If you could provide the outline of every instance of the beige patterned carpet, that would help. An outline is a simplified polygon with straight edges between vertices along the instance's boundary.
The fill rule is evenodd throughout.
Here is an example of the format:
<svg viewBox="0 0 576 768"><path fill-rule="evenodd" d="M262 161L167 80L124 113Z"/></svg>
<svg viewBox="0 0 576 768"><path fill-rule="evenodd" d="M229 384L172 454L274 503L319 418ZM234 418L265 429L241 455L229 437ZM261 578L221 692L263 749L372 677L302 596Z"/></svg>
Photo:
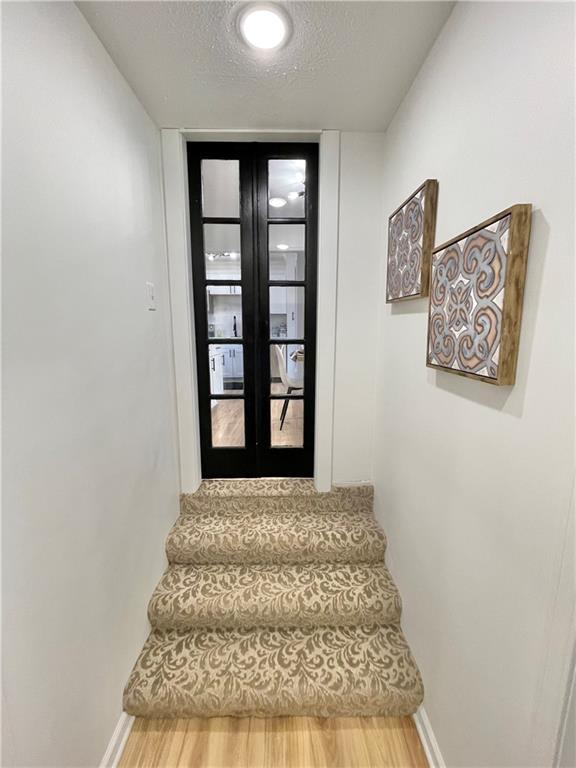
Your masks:
<svg viewBox="0 0 576 768"><path fill-rule="evenodd" d="M309 480L242 480L238 481L204 481L198 492L182 498L181 513L165 543L169 566L153 594L147 611L153 629L136 663L124 692L124 708L130 714L147 717L242 716L309 715L313 716L402 715L413 713L422 701L423 691L419 673L400 628L401 599L384 562L386 539L372 515L373 492L370 487L339 488L319 495Z"/></svg>

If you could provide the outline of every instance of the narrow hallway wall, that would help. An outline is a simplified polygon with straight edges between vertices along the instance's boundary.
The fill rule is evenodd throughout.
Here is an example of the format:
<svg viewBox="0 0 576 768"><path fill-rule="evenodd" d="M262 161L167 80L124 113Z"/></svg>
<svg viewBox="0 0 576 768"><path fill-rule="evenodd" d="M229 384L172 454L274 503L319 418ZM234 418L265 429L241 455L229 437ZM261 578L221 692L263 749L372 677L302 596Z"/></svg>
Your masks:
<svg viewBox="0 0 576 768"><path fill-rule="evenodd" d="M560 755L559 762L560 768L574 768L576 765L576 681L573 679L569 702L569 706L566 718L566 730L563 736L562 750Z"/></svg>
<svg viewBox="0 0 576 768"><path fill-rule="evenodd" d="M426 710L448 766L515 766L551 765L564 683L550 697L545 675L560 678L568 654L556 652L567 640L569 610L554 614L567 526L574 464L574 5L557 3L458 3L385 136L383 218L427 178L439 179L437 245L515 203L532 202L534 210L517 381L513 388L500 388L425 368L427 303L424 299L385 307L384 253L380 289L382 307L375 462L376 510L388 534L390 563L404 601L404 627L424 677ZM573 541L566 540L564 572L573 574Z"/></svg>
<svg viewBox="0 0 576 768"><path fill-rule="evenodd" d="M3 100L4 420L3 577L3 766L98 766L120 715L122 688L147 631L146 604L164 564L163 539L179 508L161 181L159 133L73 3L3 3ZM145 281L156 283L158 311L147 311Z"/></svg>
<svg viewBox="0 0 576 768"><path fill-rule="evenodd" d="M383 133L355 132L342 132L341 137L338 274L335 379L333 478L335 484L372 481L375 400L376 392L374 372L378 354L378 329L379 271L384 245L385 226L382 215L383 200L382 171L384 137Z"/></svg>

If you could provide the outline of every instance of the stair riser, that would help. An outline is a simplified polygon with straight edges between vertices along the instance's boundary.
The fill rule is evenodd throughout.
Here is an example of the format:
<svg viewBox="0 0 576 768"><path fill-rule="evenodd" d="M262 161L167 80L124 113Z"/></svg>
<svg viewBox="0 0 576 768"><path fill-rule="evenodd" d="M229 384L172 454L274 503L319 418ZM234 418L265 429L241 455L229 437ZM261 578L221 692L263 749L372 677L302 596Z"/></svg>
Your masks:
<svg viewBox="0 0 576 768"><path fill-rule="evenodd" d="M168 703L158 706L149 705L145 701L127 705L123 708L128 714L136 717L166 719L202 717L316 717L320 718L343 717L401 717L413 715L421 704L420 699L400 704L396 702L384 703L368 701L359 697L358 699L329 705L324 705L316 701L293 703L286 703L282 701L267 701L265 705L256 707L249 702L240 703L236 706L214 705L204 701L198 704L190 703Z"/></svg>
<svg viewBox="0 0 576 768"><path fill-rule="evenodd" d="M252 513L290 513L294 514L305 513L325 514L334 513L362 513L373 514L373 501L372 496L363 495L353 496L341 496L333 494L328 494L324 496L303 496L296 498L278 497L256 497L252 498L240 497L231 498L227 497L206 497L186 496L181 499L181 513L190 515L210 513L217 515L224 515Z"/></svg>
<svg viewBox="0 0 576 768"><path fill-rule="evenodd" d="M360 605L343 613L338 612L337 606L325 604L315 609L306 610L288 602L283 604L283 610L279 610L281 605L268 606L253 602L247 602L226 610L225 604L210 607L202 612L203 605L194 605L194 612L183 612L179 606L162 604L157 599L150 602L148 613L149 620L152 628L164 630L192 630L211 627L221 629L263 627L319 627L354 626L362 624L387 624L400 622L401 604L398 598L389 600L379 605Z"/></svg>
<svg viewBox="0 0 576 768"><path fill-rule="evenodd" d="M339 548L328 546L323 550L316 544L308 546L301 542L291 551L240 543L234 551L220 547L218 542L199 542L195 548L188 542L179 543L170 539L166 547L166 555L170 564L222 565L259 564L287 564L285 565L324 563L344 564L363 563L378 563L384 560L386 547L385 542L357 548L346 546Z"/></svg>
<svg viewBox="0 0 576 768"><path fill-rule="evenodd" d="M198 490L192 495L197 496L223 497L238 496L289 496L316 495L317 493L313 480L304 478L250 478L248 479L233 479L224 481L215 479L203 480Z"/></svg>
<svg viewBox="0 0 576 768"><path fill-rule="evenodd" d="M315 487L314 481L309 479L286 478L282 479L266 478L247 479L220 481L222 480L204 480L197 491L193 494L186 494L190 497L198 498L215 497L221 498L264 497L286 497L299 498L303 496L308 497L323 497L331 495L350 496L364 495L373 497L374 489L372 485L366 484L335 486L328 492L318 492Z"/></svg>

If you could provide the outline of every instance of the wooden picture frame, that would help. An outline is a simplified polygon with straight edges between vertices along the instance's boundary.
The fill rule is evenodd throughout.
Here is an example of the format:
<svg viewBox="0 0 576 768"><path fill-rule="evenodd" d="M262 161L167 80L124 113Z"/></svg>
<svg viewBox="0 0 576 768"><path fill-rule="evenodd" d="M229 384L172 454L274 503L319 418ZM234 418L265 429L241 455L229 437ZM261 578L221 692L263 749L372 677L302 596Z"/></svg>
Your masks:
<svg viewBox="0 0 576 768"><path fill-rule="evenodd" d="M513 385L515 381L520 333L524 287L531 225L531 204L518 204L510 207L434 249L431 261L431 280L428 318L427 367L498 385Z"/></svg>
<svg viewBox="0 0 576 768"><path fill-rule="evenodd" d="M438 180L428 179L399 206L388 218L388 241L386 303L390 303L420 298L428 295L429 288L431 255L434 246L438 193Z"/></svg>

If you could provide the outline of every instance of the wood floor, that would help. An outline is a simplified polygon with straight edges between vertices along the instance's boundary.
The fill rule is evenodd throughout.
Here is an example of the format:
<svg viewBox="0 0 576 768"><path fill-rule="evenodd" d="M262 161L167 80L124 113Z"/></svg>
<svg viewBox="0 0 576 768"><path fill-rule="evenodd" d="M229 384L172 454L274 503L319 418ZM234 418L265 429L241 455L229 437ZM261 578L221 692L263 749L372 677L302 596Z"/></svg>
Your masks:
<svg viewBox="0 0 576 768"><path fill-rule="evenodd" d="M412 718L287 718L196 718L185 720L158 720L136 719L119 764L120 768L427 768L427 762Z"/></svg>
<svg viewBox="0 0 576 768"><path fill-rule="evenodd" d="M244 401L239 399L237 400L224 400L212 401L211 413L212 435L212 443L214 447L243 447L245 443L244 420Z"/></svg>
<svg viewBox="0 0 576 768"><path fill-rule="evenodd" d="M242 447L244 443L244 410L243 400L231 400L221 399L211 409L212 429L212 439L214 447ZM280 422L283 400L271 400L271 420L272 446L285 446L301 447L303 439L303 401L290 401L282 429L280 429Z"/></svg>

